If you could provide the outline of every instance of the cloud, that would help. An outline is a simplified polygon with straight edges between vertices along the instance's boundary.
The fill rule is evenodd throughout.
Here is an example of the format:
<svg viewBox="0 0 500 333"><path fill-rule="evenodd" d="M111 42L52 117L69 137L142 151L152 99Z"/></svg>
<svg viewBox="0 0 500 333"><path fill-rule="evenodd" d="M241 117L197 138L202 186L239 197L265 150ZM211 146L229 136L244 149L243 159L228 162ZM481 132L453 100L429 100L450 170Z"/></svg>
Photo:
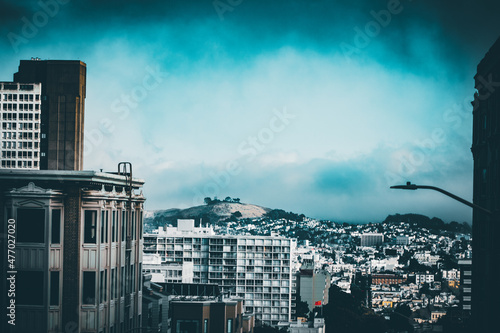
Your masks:
<svg viewBox="0 0 500 333"><path fill-rule="evenodd" d="M370 38L367 46L354 45L359 30L366 34L366 25L377 21L373 14L389 9L387 0L339 1L277 1L245 0L220 16L211 1L152 0L148 1L69 1L15 52L7 37L8 32L22 34L23 16L29 20L42 8L37 1L1 1L0 43L2 47L0 77L10 80L19 60L37 56L43 59L82 59L87 63L88 75L86 114L86 168L114 170L118 161L129 160L134 163L134 172L145 179L149 209L188 206L196 202L195 197L210 184L223 182L228 163L237 162L242 171L230 177L230 183L219 187L220 196L238 196L249 202L306 213L310 216L351 220L383 219L388 213L422 211L447 219L470 220L470 213L430 194L393 194L387 186L408 180L441 186L467 197L472 192L472 158L470 153L472 80L476 65L499 34L498 1L400 0L400 13L391 15L390 22ZM240 148L267 133L275 111L285 108L295 116L285 128L260 145L257 156L242 153ZM151 69L166 73L157 86L127 106L125 98L138 97ZM356 46L358 51L348 56L342 48L343 43Z"/></svg>

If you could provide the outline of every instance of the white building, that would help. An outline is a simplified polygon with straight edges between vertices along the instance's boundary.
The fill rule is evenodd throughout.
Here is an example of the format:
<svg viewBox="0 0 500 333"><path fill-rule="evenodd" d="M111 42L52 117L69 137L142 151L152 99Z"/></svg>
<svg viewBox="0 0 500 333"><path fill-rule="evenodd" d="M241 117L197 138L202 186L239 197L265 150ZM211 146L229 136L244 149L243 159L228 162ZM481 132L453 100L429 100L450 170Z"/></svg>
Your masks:
<svg viewBox="0 0 500 333"><path fill-rule="evenodd" d="M364 247L369 247L381 245L384 241L384 235L380 233L367 233L365 234L361 234L361 246Z"/></svg>
<svg viewBox="0 0 500 333"><path fill-rule="evenodd" d="M414 258L421 264L429 266L433 266L437 264L437 262L442 258L438 255L432 255L429 250L424 252L414 253Z"/></svg>
<svg viewBox="0 0 500 333"><path fill-rule="evenodd" d="M402 245L404 246L409 245L410 241L408 236L396 236L396 245Z"/></svg>
<svg viewBox="0 0 500 333"><path fill-rule="evenodd" d="M416 284L430 283L434 282L434 275L432 274L416 274L415 276Z"/></svg>
<svg viewBox="0 0 500 333"><path fill-rule="evenodd" d="M244 298L244 305L246 313L255 313L255 318L266 324L276 326L279 321L290 321L295 303L295 291L292 273L292 261L296 246L296 240L278 236L216 235L211 227L195 227L194 220L178 220L178 227L168 227L164 232L161 227L157 233L148 234L144 235L144 258L154 254L161 262L150 260L144 264L144 271L150 273L159 273L156 278L164 277L165 281L193 283L213 283L219 285L223 292L229 292L238 297ZM171 278L165 274L176 271Z"/></svg>
<svg viewBox="0 0 500 333"><path fill-rule="evenodd" d="M449 270L443 270L442 273L443 279L450 280L460 280L460 270L456 269L453 269Z"/></svg>
<svg viewBox="0 0 500 333"><path fill-rule="evenodd" d="M0 82L0 152L1 160L0 169L11 169L15 168L24 169L39 169L40 165L40 125L41 121L40 117L41 107L41 83L33 83L27 84L12 82Z"/></svg>
<svg viewBox="0 0 500 333"><path fill-rule="evenodd" d="M290 324L288 333L325 333L326 331L325 325L324 318L316 318L315 317L314 322L302 322L298 319L297 322L291 323Z"/></svg>
<svg viewBox="0 0 500 333"><path fill-rule="evenodd" d="M398 261L399 257L389 257L387 258L378 260L374 259L370 261L372 272L375 271L394 271L395 268L399 265Z"/></svg>

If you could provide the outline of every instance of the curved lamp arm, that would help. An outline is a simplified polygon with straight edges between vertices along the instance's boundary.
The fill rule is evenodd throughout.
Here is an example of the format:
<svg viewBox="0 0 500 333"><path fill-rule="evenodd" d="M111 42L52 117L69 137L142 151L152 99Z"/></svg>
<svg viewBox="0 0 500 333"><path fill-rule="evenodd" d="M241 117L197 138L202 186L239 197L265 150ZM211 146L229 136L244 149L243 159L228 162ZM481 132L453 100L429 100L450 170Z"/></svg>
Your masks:
<svg viewBox="0 0 500 333"><path fill-rule="evenodd" d="M408 181L406 185L398 185L392 186L389 188L394 189L403 189L407 190L426 189L434 190L444 194L474 209L477 209L491 216L494 214L490 211L482 207L468 201L449 192L437 187L433 186L424 185L420 185L410 184L412 183Z"/></svg>

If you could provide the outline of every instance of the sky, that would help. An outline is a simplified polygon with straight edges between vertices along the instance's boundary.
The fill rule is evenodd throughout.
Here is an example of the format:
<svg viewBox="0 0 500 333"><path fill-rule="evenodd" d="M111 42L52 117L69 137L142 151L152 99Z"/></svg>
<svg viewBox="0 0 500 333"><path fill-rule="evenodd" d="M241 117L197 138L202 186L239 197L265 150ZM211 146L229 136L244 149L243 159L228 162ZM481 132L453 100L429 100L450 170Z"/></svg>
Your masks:
<svg viewBox="0 0 500 333"><path fill-rule="evenodd" d="M192 0L101 1L40 0L34 1L0 0L0 80L11 81L21 59L79 59L87 64L87 92L85 116L85 169L115 171L120 161L132 161L134 176L145 180L146 210L184 208L203 204L203 197L238 197L243 202L300 213L315 218L346 222L377 222L394 213L419 213L448 221L471 222L471 209L436 192L390 190L389 186L410 181L417 184L437 186L472 201L472 105L476 66L500 35L499 4L497 0L301 0Z"/></svg>

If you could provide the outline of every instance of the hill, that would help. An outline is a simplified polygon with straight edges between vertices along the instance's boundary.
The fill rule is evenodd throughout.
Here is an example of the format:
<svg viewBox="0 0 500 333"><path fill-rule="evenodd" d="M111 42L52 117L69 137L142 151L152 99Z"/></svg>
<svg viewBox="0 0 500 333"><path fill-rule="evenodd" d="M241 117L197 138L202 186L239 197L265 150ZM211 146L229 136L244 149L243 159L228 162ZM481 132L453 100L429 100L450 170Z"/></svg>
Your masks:
<svg viewBox="0 0 500 333"><path fill-rule="evenodd" d="M216 224L228 220L236 218L241 219L252 219L264 217L271 209L255 205L236 202L226 202L223 201L214 203L182 209L173 208L175 209L149 211L144 214L144 224L153 229L166 224L171 224L175 226L177 219L194 219L198 224L201 218L203 223Z"/></svg>

